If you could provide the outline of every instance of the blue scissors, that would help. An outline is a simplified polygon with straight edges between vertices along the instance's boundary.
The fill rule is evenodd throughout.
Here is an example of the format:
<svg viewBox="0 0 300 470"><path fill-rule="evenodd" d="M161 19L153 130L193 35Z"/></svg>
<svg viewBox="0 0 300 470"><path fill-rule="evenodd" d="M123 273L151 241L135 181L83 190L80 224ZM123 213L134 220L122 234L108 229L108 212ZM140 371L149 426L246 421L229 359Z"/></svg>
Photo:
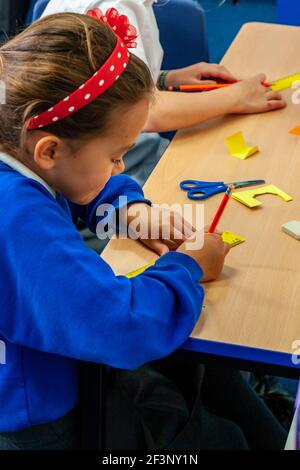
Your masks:
<svg viewBox="0 0 300 470"><path fill-rule="evenodd" d="M187 191L188 198L192 200L204 200L216 194L226 192L229 186L235 189L247 187L256 185L265 184L265 180L257 180L238 182L229 183L219 182L209 182L194 180L185 180L180 183L180 187L183 191Z"/></svg>

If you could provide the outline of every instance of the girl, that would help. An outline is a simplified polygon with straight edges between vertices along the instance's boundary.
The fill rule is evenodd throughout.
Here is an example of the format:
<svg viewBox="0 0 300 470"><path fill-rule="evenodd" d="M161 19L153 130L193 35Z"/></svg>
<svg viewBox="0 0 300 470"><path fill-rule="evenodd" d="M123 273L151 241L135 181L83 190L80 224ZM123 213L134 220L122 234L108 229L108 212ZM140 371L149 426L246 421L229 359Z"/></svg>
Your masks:
<svg viewBox="0 0 300 470"><path fill-rule="evenodd" d="M34 24L0 49L0 77L6 88L6 102L0 106L0 174L1 256L0 279L1 291L0 340L6 351L6 364L0 366L0 449L54 449L79 447L78 392L77 361L88 361L125 369L133 369L150 361L170 354L187 339L199 317L204 295L199 281L215 279L221 271L228 248L219 235L205 235L204 249L189 252L185 244L161 257L154 266L135 279L116 277L110 268L97 254L85 247L74 225L79 218L95 231L98 222L97 207L106 202L119 211L119 195L127 196L128 206L143 207L152 204L144 198L141 188L131 178L119 174L123 169L123 155L134 143L145 123L153 93L153 83L147 66L127 49L135 39L134 28L125 38L122 25L114 31L108 26L106 16L100 20L77 14L61 14L48 17ZM147 245L166 253L168 241L148 241ZM173 226L173 247L175 230Z"/></svg>

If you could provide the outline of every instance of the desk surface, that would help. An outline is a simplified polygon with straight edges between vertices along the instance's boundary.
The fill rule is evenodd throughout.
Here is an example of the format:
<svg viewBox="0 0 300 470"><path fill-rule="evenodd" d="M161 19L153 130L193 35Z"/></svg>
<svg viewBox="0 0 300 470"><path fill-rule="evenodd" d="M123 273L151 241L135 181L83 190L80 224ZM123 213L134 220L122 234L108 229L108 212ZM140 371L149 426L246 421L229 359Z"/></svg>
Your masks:
<svg viewBox="0 0 300 470"><path fill-rule="evenodd" d="M224 272L218 281L205 285L205 307L191 336L200 342L191 341L192 349L202 341L205 352L210 350L209 345L223 344L225 349L233 345L246 348L252 357L251 351L265 350L270 358L277 354L275 361L285 358L285 365L291 364L290 355L293 351L292 343L300 337L300 243L282 232L281 225L291 220L300 220L300 138L287 132L300 123L300 105L291 104L292 89L282 92L289 103L286 109L266 114L245 116L230 116L211 121L189 130L179 132L145 186L145 195L156 203L187 203L186 194L179 189L179 182L184 179L196 179L222 181L261 179L278 186L293 197L293 201L286 203L276 196L266 195L260 197L263 207L252 210L233 200L225 212L220 228L246 236L247 242L233 249L227 259ZM248 23L242 28L223 60L223 64L239 77L246 77L265 71L269 81L300 71L300 28L259 23ZM155 261L156 257L138 243L128 240L113 240L103 256L117 274L124 274ZM243 161L230 156L225 146L225 137L242 130L248 143L260 146L260 153ZM210 222L222 197L218 195L205 202L205 212L206 224Z"/></svg>

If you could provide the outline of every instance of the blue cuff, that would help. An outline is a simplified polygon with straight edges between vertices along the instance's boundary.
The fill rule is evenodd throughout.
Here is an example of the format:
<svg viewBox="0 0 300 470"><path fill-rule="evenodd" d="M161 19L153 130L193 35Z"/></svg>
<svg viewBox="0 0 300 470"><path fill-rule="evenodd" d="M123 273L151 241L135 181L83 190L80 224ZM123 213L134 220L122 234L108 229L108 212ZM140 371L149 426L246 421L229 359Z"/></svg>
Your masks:
<svg viewBox="0 0 300 470"><path fill-rule="evenodd" d="M152 206L152 202L151 201L144 198L143 194L140 193L136 191L131 191L133 192L127 192L126 195L127 201L126 199L127 208L131 205L136 203L140 203L148 205L151 207ZM118 224L116 228L117 230L117 235L119 236L123 236L127 235L128 237L128 228L127 224L120 223L122 224L120 225ZM119 211L121 211L124 206L125 206L125 201L124 204L119 205L115 206L115 209L117 215Z"/></svg>
<svg viewBox="0 0 300 470"><path fill-rule="evenodd" d="M177 252L169 252L161 257L156 261L155 265L162 266L168 266L172 263L180 264L180 265L185 267L189 271L196 283L199 283L203 277L203 271L193 258L185 254Z"/></svg>

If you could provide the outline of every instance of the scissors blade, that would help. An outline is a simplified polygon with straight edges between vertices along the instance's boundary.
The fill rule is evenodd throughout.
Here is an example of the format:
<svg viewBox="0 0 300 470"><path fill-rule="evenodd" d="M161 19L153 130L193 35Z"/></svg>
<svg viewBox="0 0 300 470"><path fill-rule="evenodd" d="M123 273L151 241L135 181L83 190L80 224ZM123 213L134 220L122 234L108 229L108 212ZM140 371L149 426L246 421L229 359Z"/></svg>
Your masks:
<svg viewBox="0 0 300 470"><path fill-rule="evenodd" d="M234 189L242 188L247 187L263 184L267 183L266 182L265 180L251 180L247 181L239 182L228 183L228 186L233 186Z"/></svg>

